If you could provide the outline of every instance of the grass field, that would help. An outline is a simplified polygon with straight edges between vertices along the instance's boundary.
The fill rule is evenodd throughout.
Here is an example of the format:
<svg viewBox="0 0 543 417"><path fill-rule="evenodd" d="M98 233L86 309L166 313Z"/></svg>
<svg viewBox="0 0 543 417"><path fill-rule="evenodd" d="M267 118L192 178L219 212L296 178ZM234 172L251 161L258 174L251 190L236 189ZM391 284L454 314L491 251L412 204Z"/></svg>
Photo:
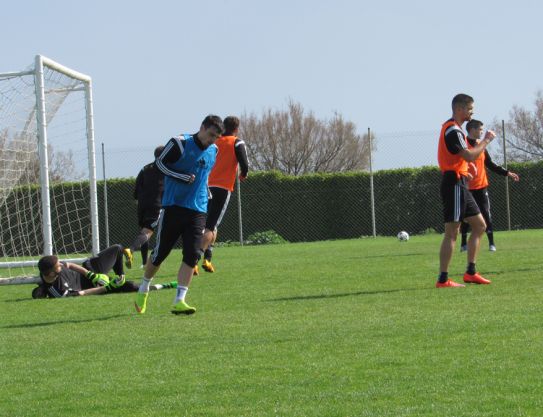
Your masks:
<svg viewBox="0 0 543 417"><path fill-rule="evenodd" d="M134 293L52 300L31 300L31 285L0 286L1 416L359 416L506 417L543 415L543 310L542 306L543 230L496 233L498 252L480 251L479 271L494 281L492 285L452 289L434 289L438 266L439 235L414 236L406 243L387 238L244 247L217 248L214 258L218 272L195 278L186 300L199 309L194 316L174 316L168 312L175 292L171 289L151 293L147 314L138 317L133 310ZM181 255L172 253L154 282L167 282L175 276ZM456 252L450 272L457 281L465 269L465 256ZM140 269L129 272L129 277L140 282Z"/></svg>

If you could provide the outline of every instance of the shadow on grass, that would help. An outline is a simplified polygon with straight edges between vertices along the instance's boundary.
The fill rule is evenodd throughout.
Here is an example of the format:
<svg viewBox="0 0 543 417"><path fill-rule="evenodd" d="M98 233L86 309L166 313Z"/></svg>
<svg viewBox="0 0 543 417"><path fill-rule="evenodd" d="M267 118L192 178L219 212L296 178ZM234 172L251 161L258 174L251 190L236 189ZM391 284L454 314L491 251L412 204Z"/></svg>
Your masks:
<svg viewBox="0 0 543 417"><path fill-rule="evenodd" d="M87 319L71 320L63 320L35 323L13 324L12 325L0 326L0 328L7 329L27 328L42 327L52 326L60 324L66 324L70 323L74 324L87 323L97 321L102 321L109 320L125 316L128 314L119 314L103 317L91 318Z"/></svg>
<svg viewBox="0 0 543 417"><path fill-rule="evenodd" d="M430 288L405 288L403 289L377 290L373 291L361 291L346 293L326 294L285 297L264 300L262 300L266 302L289 301L293 301L312 300L321 299L338 298L354 296L383 294L400 292L415 291L426 291Z"/></svg>

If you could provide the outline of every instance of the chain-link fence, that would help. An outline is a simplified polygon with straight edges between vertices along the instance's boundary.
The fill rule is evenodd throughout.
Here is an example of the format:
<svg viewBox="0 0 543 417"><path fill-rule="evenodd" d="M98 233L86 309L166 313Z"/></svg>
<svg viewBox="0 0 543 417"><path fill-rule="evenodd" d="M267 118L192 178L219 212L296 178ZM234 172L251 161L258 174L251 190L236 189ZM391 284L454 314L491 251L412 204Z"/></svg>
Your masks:
<svg viewBox="0 0 543 417"><path fill-rule="evenodd" d="M441 176L437 167L437 141L439 131L384 133L375 132L376 141L372 159L372 173L330 174L287 177L274 173L250 173L249 178L234 190L227 212L219 229L219 241L248 241L256 233L272 230L290 242L348 238L377 235L396 235L401 229L416 234L432 231L441 232L443 228L442 211L439 189ZM153 160L153 150L160 142L137 148L105 148L103 158L107 183L99 185L99 193L102 246L111 243L129 244L137 232L136 203L133 198L133 188L135 177L143 166ZM543 180L542 163L532 164L513 164L510 168L521 176L520 182L514 183L505 177L489 173L489 191L495 230L543 228L543 199L539 188ZM488 149L495 162L503 163L501 137L497 137ZM107 217L104 195L107 188ZM132 178L129 180L119 180L115 178Z"/></svg>

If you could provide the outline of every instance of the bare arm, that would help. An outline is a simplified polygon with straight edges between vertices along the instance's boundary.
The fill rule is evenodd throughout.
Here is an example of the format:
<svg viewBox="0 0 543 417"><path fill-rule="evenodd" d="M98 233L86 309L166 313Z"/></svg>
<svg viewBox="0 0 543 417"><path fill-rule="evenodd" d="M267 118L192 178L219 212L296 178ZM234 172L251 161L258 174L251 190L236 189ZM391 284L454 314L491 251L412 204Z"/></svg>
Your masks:
<svg viewBox="0 0 543 417"><path fill-rule="evenodd" d="M496 135L493 131L489 130L485 133L485 138L476 145L470 149L466 148L467 149L461 149L458 154L465 160L469 162L473 162L478 158L481 153L483 153L486 148L492 141L496 136Z"/></svg>

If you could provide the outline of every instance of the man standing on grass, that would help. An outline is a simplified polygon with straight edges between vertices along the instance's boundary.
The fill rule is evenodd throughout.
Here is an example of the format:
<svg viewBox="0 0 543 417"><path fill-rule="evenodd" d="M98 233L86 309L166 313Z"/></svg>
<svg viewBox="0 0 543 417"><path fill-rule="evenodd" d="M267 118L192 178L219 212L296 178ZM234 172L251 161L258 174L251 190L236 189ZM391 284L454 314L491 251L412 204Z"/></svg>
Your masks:
<svg viewBox="0 0 543 417"><path fill-rule="evenodd" d="M181 235L183 251L183 259L178 272L178 283L176 296L171 312L175 314L192 314L197 310L185 303L185 296L193 276L194 268L201 255L202 239L205 227L208 199L208 177L215 162L218 150L214 144L224 130L222 119L214 115L209 115L203 120L199 132L193 135L184 134L170 140L156 162L158 168L164 175L164 189L162 201L162 208L158 221L157 242L150 259L145 268L145 273L136 298L135 307L138 313L143 314L146 310L150 283L162 264Z"/></svg>
<svg viewBox="0 0 543 417"><path fill-rule="evenodd" d="M204 259L202 265L203 269L207 272L214 272L215 268L211 262L213 246L217 237L217 229L227 209L231 193L234 188L239 164L240 169L239 180L244 181L247 177L249 169L246 149L244 140L238 138L238 134L240 121L238 117L233 116L229 116L224 119L225 132L216 143L219 151L216 163L209 177L209 186L212 197L209 204L205 231L203 239L203 249Z"/></svg>
<svg viewBox="0 0 543 417"><path fill-rule="evenodd" d="M495 133L489 130L478 144L470 148L467 143L466 136L462 130L462 124L471 120L474 109L474 99L467 94L457 94L452 101L453 117L442 125L438 147L438 163L442 173L441 190L445 227L445 231L440 250L440 274L436 284L436 288L451 287L463 287L464 285L455 282L448 277L448 270L452 257L461 222L467 222L473 230L467 243L467 256L468 266L463 278L465 283L490 284L490 280L484 278L476 272L476 259L479 248L481 237L485 233L486 224L474 199L467 187L467 183L475 174L475 167L473 163L495 137Z"/></svg>

